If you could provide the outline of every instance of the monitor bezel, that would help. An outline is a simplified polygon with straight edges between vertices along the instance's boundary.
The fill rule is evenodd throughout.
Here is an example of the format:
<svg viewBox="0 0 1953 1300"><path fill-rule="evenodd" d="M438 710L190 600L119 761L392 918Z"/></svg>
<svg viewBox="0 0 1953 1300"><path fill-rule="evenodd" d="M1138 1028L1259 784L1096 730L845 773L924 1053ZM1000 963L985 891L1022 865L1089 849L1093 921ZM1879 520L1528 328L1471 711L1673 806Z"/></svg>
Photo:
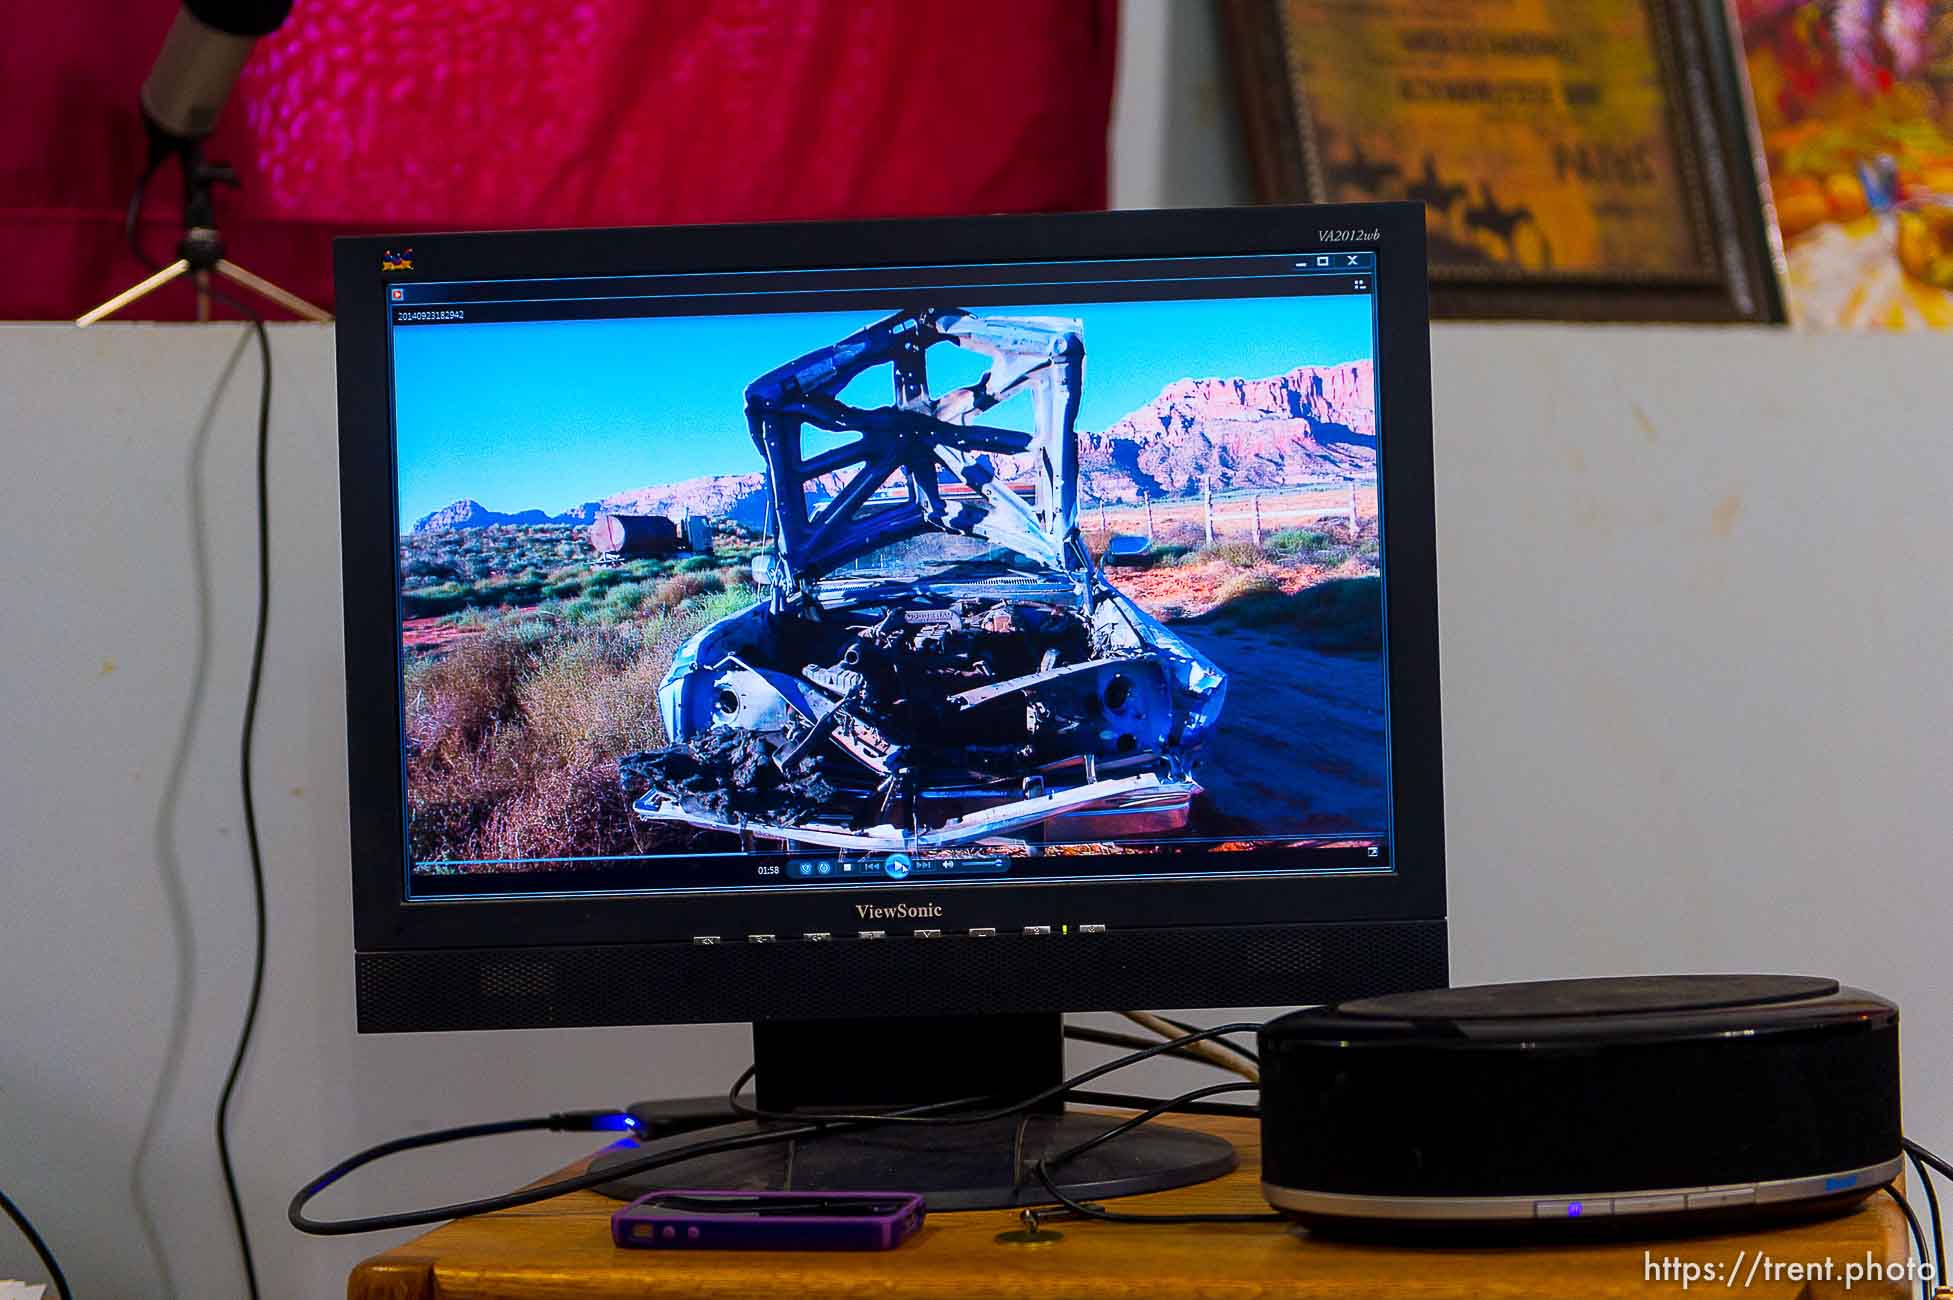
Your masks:
<svg viewBox="0 0 1953 1300"><path fill-rule="evenodd" d="M1445 915L1436 574L1425 224L1419 204L1387 203L878 221L420 235L336 240L335 255L351 836L356 948L364 952L561 945L690 943L699 936L847 934L866 927L851 918L864 886L797 886L740 894L676 893L414 900L406 898L407 853L401 747L398 533L386 310L386 286L400 282L758 269L1369 250L1378 254L1378 371L1383 429L1379 482L1389 520L1383 541L1387 599L1393 823L1392 871L1105 883L1072 880L915 887L883 883L870 886L877 904L952 902L939 924L946 932L1057 923L1136 928L1439 920ZM1078 1007L1119 1005L1116 971L1102 988L1078 991ZM383 258L410 245L412 271L382 271ZM1198 971L1191 971L1188 1006L1200 1004ZM1037 979L1034 961L1020 977Z"/></svg>

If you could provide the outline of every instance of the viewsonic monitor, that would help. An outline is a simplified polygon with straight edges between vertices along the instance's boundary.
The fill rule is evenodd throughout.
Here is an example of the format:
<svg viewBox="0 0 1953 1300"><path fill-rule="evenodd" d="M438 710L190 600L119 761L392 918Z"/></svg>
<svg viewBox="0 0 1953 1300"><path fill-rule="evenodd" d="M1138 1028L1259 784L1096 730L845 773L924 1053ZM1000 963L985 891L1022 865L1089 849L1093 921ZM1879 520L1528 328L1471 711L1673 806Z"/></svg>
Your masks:
<svg viewBox="0 0 1953 1300"><path fill-rule="evenodd" d="M884 222L475 234L341 240L336 249L345 606L358 1017L363 1032L754 1021L760 1102L782 1111L1020 1096L1061 1077L1061 1012L1314 1003L1444 984L1446 963L1424 215L1416 205L1382 204ZM660 1185L926 1186L936 1207L1027 1199L1024 1154L1089 1121L1047 1110L995 1129L918 1136L921 1166L839 1140L661 1175ZM1225 1144L1168 1136L1118 1141L1127 1180L1078 1172L1086 1193L1166 1185L1226 1168Z"/></svg>

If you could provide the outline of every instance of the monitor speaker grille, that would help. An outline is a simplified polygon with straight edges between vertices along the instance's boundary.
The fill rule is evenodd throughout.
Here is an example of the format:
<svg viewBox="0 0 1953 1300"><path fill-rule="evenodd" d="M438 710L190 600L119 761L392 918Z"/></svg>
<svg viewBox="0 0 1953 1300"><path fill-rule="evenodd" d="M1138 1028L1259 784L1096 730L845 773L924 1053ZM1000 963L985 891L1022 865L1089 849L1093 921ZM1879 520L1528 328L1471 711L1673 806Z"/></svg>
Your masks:
<svg viewBox="0 0 1953 1300"><path fill-rule="evenodd" d="M362 952L356 958L359 1029L386 1032L1080 1010L1137 1007L1306 1005L1444 985L1448 981L1444 921L1112 931L1093 935L842 939L824 942L611 945Z"/></svg>

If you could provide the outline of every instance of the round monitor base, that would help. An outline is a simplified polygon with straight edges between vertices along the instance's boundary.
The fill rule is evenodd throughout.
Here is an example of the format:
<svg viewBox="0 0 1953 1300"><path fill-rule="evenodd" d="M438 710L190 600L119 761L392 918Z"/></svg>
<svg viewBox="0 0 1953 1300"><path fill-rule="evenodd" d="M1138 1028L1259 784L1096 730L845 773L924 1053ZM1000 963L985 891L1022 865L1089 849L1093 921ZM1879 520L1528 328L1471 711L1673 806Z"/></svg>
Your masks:
<svg viewBox="0 0 1953 1300"><path fill-rule="evenodd" d="M625 1201L656 1189L729 1190L907 1191L922 1194L930 1211L976 1210L1053 1203L1034 1169L1037 1161L1087 1140L1122 1122L1122 1117L1069 1113L1031 1115L966 1125L886 1126L844 1131L691 1158L599 1186L598 1192ZM1217 1178L1236 1169L1237 1155L1225 1138L1151 1122L1080 1155L1053 1170L1053 1180L1071 1199L1087 1201L1171 1189ZM783 1127L762 1121L727 1125L644 1143L626 1141L599 1154L591 1166L595 1172L661 1150L673 1151L702 1142Z"/></svg>

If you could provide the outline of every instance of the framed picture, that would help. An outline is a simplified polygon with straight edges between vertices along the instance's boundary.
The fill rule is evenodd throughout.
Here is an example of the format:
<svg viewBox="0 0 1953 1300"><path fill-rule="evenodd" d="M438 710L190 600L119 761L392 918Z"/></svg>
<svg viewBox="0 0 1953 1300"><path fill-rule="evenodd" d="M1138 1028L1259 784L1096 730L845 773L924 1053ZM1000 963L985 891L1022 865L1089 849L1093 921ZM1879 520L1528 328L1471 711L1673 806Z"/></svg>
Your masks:
<svg viewBox="0 0 1953 1300"><path fill-rule="evenodd" d="M1224 0L1224 16L1241 94L1243 124L1259 196L1265 201L1421 200L1427 205L1434 315L1453 317L1601 320L1768 321L1783 320L1782 294L1764 206L1754 178L1740 76L1721 0Z"/></svg>
<svg viewBox="0 0 1953 1300"><path fill-rule="evenodd" d="M1953 327L1953 0L1731 0L1730 17L1739 35L1756 115L1758 155L1782 239L1790 317L1796 325L1819 329L1900 330Z"/></svg>

